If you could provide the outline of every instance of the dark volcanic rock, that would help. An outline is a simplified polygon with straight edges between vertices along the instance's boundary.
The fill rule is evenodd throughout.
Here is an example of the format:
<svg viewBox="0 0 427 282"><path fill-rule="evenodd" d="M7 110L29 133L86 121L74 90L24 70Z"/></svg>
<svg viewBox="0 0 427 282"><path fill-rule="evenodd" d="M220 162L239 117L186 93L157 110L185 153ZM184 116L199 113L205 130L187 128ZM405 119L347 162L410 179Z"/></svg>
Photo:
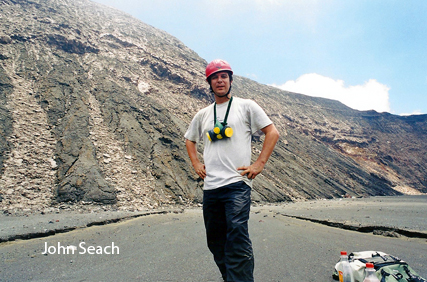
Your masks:
<svg viewBox="0 0 427 282"><path fill-rule="evenodd" d="M3 0L0 5L0 166L0 198L4 209L41 209L60 202L112 204L122 209L143 209L172 204L200 203L202 183L193 170L185 149L183 135L194 114L213 100L204 78L205 61L175 38L116 10L84 0L33 1ZM285 92L236 75L233 85L233 95L256 100L275 122L282 136L265 170L255 183L253 197L255 201L291 201L299 199L327 198L368 195L391 195L427 192L426 146L427 116L401 117L383 113L355 111L335 101ZM261 148L261 140L254 140L254 159Z"/></svg>
<svg viewBox="0 0 427 282"><path fill-rule="evenodd" d="M0 152L1 150L0 159L0 173L3 174L4 167L4 163L6 156L10 150L10 144L6 136L12 136L12 116L10 112L7 107L7 103L9 95L13 92L13 86L9 78L5 73L3 68L0 68L0 133L1 131L0 138Z"/></svg>

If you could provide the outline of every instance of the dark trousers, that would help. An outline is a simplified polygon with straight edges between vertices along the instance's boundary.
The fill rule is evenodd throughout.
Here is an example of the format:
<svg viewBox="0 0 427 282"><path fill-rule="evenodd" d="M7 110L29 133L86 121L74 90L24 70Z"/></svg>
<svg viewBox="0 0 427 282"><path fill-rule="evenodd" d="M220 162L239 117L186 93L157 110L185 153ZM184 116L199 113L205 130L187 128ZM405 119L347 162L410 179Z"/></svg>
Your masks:
<svg viewBox="0 0 427 282"><path fill-rule="evenodd" d="M251 189L247 184L242 181L211 190L204 190L203 207L203 213L207 237L207 241L208 247L212 253L215 261L225 281L242 282L248 282L253 281L254 260L251 240L249 237L248 226L251 198L250 199Z"/></svg>

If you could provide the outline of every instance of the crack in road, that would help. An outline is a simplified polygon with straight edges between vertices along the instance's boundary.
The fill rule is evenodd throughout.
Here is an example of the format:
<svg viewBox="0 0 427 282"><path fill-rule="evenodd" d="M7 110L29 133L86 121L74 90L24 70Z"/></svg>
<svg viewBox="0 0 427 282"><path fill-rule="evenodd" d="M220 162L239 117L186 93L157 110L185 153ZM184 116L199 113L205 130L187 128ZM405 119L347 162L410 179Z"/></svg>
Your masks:
<svg viewBox="0 0 427 282"><path fill-rule="evenodd" d="M342 222L336 222L328 220L324 220L311 218L299 216L289 215L280 213L280 215L291 218L313 222L332 227L364 233L372 233L375 235L382 235L388 237L394 237L398 238L402 236L413 238L423 239L427 239L427 233L422 231L408 230L394 227L380 226L370 225L362 226L357 226L349 224L346 224Z"/></svg>

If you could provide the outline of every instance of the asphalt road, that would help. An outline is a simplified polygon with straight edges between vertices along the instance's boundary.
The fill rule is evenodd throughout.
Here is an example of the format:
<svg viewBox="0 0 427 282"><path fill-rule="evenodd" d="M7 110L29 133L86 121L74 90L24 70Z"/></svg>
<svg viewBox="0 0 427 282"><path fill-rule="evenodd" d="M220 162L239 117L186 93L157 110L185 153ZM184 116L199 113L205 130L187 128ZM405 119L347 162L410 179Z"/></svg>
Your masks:
<svg viewBox="0 0 427 282"><path fill-rule="evenodd" d="M44 238L9 242L0 244L0 281L191 281L221 281L220 275L206 246L202 215L200 209L193 209L180 214L173 213L145 216L107 225L85 228ZM353 251L376 250L396 255L405 260L423 277L427 277L427 239L393 238L340 229L285 216L270 207L257 207L252 210L250 222L250 232L254 247L255 257L255 280L260 282L277 281L333 281L331 275L341 250ZM73 245L77 247L72 254L52 254L43 254L46 244L52 253L59 243L62 246ZM89 254L90 250L87 246L94 246L93 254ZM114 243L116 254L110 254Z"/></svg>
<svg viewBox="0 0 427 282"><path fill-rule="evenodd" d="M328 222L339 223L348 227L373 227L378 229L378 227L385 227L382 229L394 229L409 233L413 232L414 237L427 238L427 195L419 195L415 196L395 196L343 199L325 200L320 200L292 203L287 203L271 207L281 213L293 217L319 221L328 224Z"/></svg>

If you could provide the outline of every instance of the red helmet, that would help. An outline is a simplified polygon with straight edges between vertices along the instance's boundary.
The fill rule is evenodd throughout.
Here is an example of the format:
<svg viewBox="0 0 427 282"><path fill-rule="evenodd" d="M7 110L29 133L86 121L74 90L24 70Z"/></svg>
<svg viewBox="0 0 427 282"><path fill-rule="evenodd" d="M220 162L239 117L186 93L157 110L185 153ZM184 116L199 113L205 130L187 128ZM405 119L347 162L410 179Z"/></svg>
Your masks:
<svg viewBox="0 0 427 282"><path fill-rule="evenodd" d="M233 72L229 63L224 60L220 59L216 59L209 63L206 68L206 79L207 79L213 74L222 71L229 71L232 75L233 73Z"/></svg>

